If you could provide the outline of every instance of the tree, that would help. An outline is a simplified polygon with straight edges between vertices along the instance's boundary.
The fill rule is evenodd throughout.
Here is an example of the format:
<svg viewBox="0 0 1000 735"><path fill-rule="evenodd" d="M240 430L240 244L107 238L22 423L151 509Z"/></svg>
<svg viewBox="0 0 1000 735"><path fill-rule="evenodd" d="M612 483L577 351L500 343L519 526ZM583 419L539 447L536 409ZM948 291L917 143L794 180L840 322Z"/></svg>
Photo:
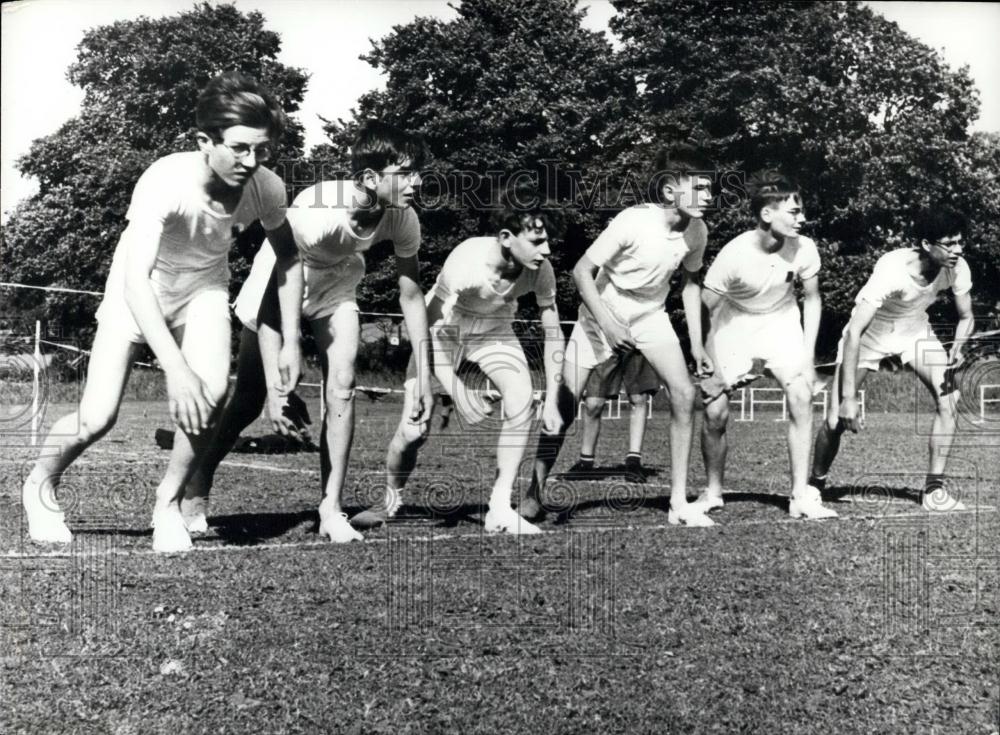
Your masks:
<svg viewBox="0 0 1000 735"><path fill-rule="evenodd" d="M447 22L420 17L377 42L364 59L386 75L386 89L363 94L349 121L332 122L325 127L332 144L313 151L316 167L347 170L345 155L360 121L373 117L423 135L433 157L420 199L426 204L420 218L425 235L422 253L425 285L430 285L448 252L464 238L485 232L484 206L500 181L517 174L535 176L553 198L571 206L575 194L554 170L590 166L616 127L629 116L626 107L635 87L614 70L612 47L603 35L582 28L583 13L573 0L468 0L455 7L459 17ZM575 307L575 292L568 273L595 233L595 213L571 211L566 234L553 259L560 276L561 309ZM390 260L376 249L368 256L369 272L358 294L366 309L394 310L395 284Z"/></svg>
<svg viewBox="0 0 1000 735"><path fill-rule="evenodd" d="M234 6L203 3L177 15L153 21L145 17L89 30L78 47L77 61L68 70L69 81L85 90L80 113L53 134L35 141L28 153L17 162L22 175L37 177L40 192L19 204L4 229L2 280L102 291L133 188L141 173L156 159L171 152L193 149L194 113L198 92L213 75L235 69L257 78L275 93L287 114L297 111L308 78L299 70L277 63L280 36L265 29L261 13L240 13ZM47 316L52 324L75 332L92 330L97 298L21 291L13 296L15 305ZM283 141L280 159L301 156L302 128L293 119ZM237 243L245 255L261 242L262 231L249 231ZM246 273L247 265L236 261L233 274Z"/></svg>
<svg viewBox="0 0 1000 735"><path fill-rule="evenodd" d="M879 255L908 241L912 216L922 208L947 203L961 207L970 217L976 247L967 254L974 272L996 271L997 154L996 139L970 137L967 131L978 113L978 96L967 70L950 71L937 53L902 32L898 26L857 3L779 2L756 4L702 0L680 4L666 0L613 0L618 13L610 23L625 45L618 57L622 74L632 76L641 86L639 113L626 130L627 137L638 140L685 139L704 144L722 167L744 176L764 166L778 166L799 180L804 189L807 213L826 264L821 276L825 304L824 347L829 352L849 314L855 296ZM726 208L710 219L716 248L751 224L744 207ZM1000 281L980 279L975 293L980 305L997 300Z"/></svg>

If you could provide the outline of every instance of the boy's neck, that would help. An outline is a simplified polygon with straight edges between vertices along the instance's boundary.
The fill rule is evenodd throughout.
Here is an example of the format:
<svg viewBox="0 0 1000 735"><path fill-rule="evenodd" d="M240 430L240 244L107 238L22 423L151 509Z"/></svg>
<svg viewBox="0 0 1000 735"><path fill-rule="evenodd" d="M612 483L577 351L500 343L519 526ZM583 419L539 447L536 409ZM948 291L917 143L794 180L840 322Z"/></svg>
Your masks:
<svg viewBox="0 0 1000 735"><path fill-rule="evenodd" d="M690 223L691 218L682 214L679 210L673 207L663 207L664 214L667 225L670 230L676 232L684 232Z"/></svg>
<svg viewBox="0 0 1000 735"><path fill-rule="evenodd" d="M518 276L523 270L523 265L518 262L513 256L508 249L504 249L500 242L499 238L495 238L491 248L490 257L488 264L495 275L512 280Z"/></svg>
<svg viewBox="0 0 1000 735"><path fill-rule="evenodd" d="M942 266L931 259L927 252L921 248L918 252L918 258L917 263L918 267L916 275L925 280L928 284L932 282L936 279L942 268Z"/></svg>
<svg viewBox="0 0 1000 735"><path fill-rule="evenodd" d="M775 237L771 230L759 225L756 229L757 243L761 250L767 253L774 253L782 249L787 239Z"/></svg>
<svg viewBox="0 0 1000 735"><path fill-rule="evenodd" d="M385 213L385 208L378 200L377 196L366 189L359 187L355 184L353 188L351 203L348 209L348 216L352 227L367 229L376 226Z"/></svg>

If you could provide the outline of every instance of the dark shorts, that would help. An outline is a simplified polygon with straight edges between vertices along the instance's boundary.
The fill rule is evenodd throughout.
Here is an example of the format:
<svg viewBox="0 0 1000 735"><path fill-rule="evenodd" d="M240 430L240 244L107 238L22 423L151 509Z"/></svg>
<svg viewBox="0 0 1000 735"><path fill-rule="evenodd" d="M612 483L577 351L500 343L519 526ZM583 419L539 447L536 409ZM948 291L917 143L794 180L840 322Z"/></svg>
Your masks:
<svg viewBox="0 0 1000 735"><path fill-rule="evenodd" d="M624 355L614 355L597 366L592 370L585 388L586 395L592 397L616 398L623 390L627 395L640 394L654 395L660 388L660 379L640 351L635 350Z"/></svg>

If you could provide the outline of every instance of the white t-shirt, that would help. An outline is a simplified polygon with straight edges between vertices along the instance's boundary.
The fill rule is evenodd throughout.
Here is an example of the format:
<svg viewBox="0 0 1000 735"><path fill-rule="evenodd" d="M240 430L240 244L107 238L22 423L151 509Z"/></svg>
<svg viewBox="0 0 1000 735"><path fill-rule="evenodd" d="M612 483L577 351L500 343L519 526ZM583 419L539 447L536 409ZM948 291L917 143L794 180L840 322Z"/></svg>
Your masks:
<svg viewBox="0 0 1000 735"><path fill-rule="evenodd" d="M618 318L629 324L650 312L662 310L669 292L671 276L682 263L687 271L696 272L701 268L707 240L707 227L701 219L692 219L683 233L671 230L666 221L666 210L656 205L648 204L631 207L615 216L586 252L587 257L600 269L595 280L601 299Z"/></svg>
<svg viewBox="0 0 1000 735"><path fill-rule="evenodd" d="M972 288L971 272L965 258L959 258L955 268L942 268L932 283L925 285L918 284L910 274L910 264L919 258L919 252L904 247L882 255L877 262L871 276L859 292L855 300L859 305L862 300L877 308L874 320L903 325L911 325L916 332L926 328L928 320L926 311L936 300L940 292L951 288L955 295L967 294Z"/></svg>
<svg viewBox="0 0 1000 735"><path fill-rule="evenodd" d="M349 210L355 186L353 180L332 180L318 183L297 195L288 210L288 218L304 264L307 268L318 269L330 267L349 256L367 251L375 244L387 240L392 241L395 255L399 257L411 257L418 252L421 234L419 221L413 208L388 208L371 234L361 238L350 226Z"/></svg>
<svg viewBox="0 0 1000 735"><path fill-rule="evenodd" d="M150 276L154 291L164 308L170 311L177 302L186 300L205 287L228 287L228 254L236 235L256 220L260 220L265 229L276 229L284 222L286 197L283 182L275 173L265 168L258 168L245 185L238 205L231 215L220 214L207 206L204 185L205 170L204 155L199 152L183 152L169 155L154 162L137 181L126 217L132 223L141 224L145 233L154 226L159 234L159 248L154 268ZM107 284L106 293L123 294L126 247L123 239L117 246Z"/></svg>
<svg viewBox="0 0 1000 735"><path fill-rule="evenodd" d="M555 304L556 292L556 281L551 263L546 259L537 270L523 269L514 282L503 291L497 290L497 275L486 265L489 251L496 246L497 240L492 237L475 237L464 241L451 251L428 296L428 303L435 295L444 302L443 314L446 322L450 322L453 316L512 320L516 315L517 299L529 293L534 293L539 307L547 307Z"/></svg>
<svg viewBox="0 0 1000 735"><path fill-rule="evenodd" d="M763 314L775 312L795 302L794 283L796 279L804 280L816 276L821 268L820 258L815 242L806 236L786 240L781 249L772 253L765 252L759 247L757 230L752 230L739 235L722 248L709 268L704 281L704 287L723 296L729 304L741 311Z"/></svg>
<svg viewBox="0 0 1000 735"><path fill-rule="evenodd" d="M288 210L288 220L304 266L306 300L331 299L335 300L352 299L356 282L342 284L343 289L329 282L330 278L341 279L346 272L354 281L364 275L355 268L339 268L349 257L363 258L363 253L377 243L387 240L392 241L396 257L410 257L418 252L421 235L420 224L414 209L387 209L371 234L361 238L351 227L348 213L354 188L353 180L332 180L322 182L301 192ZM276 262L276 256L269 241L265 240L256 254L251 269L236 300L236 314L245 325L255 328L257 314ZM312 314L323 310L324 304L312 303L309 310Z"/></svg>

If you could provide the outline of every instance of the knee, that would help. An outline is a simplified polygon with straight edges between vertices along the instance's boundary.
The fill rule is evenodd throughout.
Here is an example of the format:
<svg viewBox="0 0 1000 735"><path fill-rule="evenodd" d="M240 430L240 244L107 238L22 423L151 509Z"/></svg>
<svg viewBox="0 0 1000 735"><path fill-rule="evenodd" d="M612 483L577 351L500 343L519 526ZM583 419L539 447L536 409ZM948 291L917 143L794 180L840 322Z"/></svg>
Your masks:
<svg viewBox="0 0 1000 735"><path fill-rule="evenodd" d="M393 440L396 450L405 455L414 452L426 443L429 432L429 421L418 424L403 420L398 427Z"/></svg>
<svg viewBox="0 0 1000 735"><path fill-rule="evenodd" d="M704 417L704 426L707 431L717 434L723 434L726 430L729 416L728 405L721 404L717 401L708 405L705 410Z"/></svg>
<svg viewBox="0 0 1000 735"><path fill-rule="evenodd" d="M604 411L605 403L604 401L599 402L585 401L584 406L584 412L587 417L594 420L600 419Z"/></svg>
<svg viewBox="0 0 1000 735"><path fill-rule="evenodd" d="M355 376L353 368L341 368L331 372L325 386L325 398L328 404L346 403L354 400L355 390Z"/></svg>
<svg viewBox="0 0 1000 735"><path fill-rule="evenodd" d="M80 414L80 418L78 435L80 439L86 442L94 441L104 436L115 424L117 420L117 411L108 412L83 409Z"/></svg>
<svg viewBox="0 0 1000 735"><path fill-rule="evenodd" d="M507 391L503 397L504 412L506 417L506 423L519 425L531 421L534 415L533 393L529 385L526 389L519 387Z"/></svg>
<svg viewBox="0 0 1000 735"><path fill-rule="evenodd" d="M803 380L797 380L786 386L786 398L790 413L794 416L801 416L806 414L810 411L811 407L812 394L809 385Z"/></svg>
<svg viewBox="0 0 1000 735"><path fill-rule="evenodd" d="M949 396L937 398L937 403L936 410L938 418L947 426L955 425L956 419L956 410L955 401Z"/></svg>
<svg viewBox="0 0 1000 735"><path fill-rule="evenodd" d="M671 407L675 415L682 415L692 413L694 407L696 396L696 390L693 384L689 383L671 388Z"/></svg>

